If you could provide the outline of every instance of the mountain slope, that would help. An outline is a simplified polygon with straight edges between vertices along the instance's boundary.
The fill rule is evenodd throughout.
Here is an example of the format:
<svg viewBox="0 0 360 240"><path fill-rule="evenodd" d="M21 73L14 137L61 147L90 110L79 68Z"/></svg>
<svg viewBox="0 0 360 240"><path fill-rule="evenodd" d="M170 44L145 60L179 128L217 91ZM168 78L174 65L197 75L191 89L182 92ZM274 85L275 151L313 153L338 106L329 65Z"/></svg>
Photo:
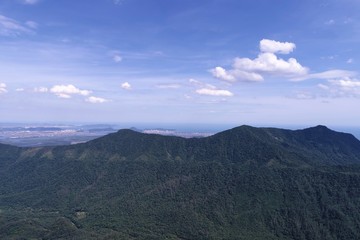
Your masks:
<svg viewBox="0 0 360 240"><path fill-rule="evenodd" d="M0 238L68 239L72 237L76 239L358 239L360 235L360 142L350 134L339 133L322 126L296 131L271 128L255 128L248 126L242 126L205 138L195 139L143 134L129 130L123 130L83 144L69 146L22 149L0 144L1 157L0 172Z"/></svg>

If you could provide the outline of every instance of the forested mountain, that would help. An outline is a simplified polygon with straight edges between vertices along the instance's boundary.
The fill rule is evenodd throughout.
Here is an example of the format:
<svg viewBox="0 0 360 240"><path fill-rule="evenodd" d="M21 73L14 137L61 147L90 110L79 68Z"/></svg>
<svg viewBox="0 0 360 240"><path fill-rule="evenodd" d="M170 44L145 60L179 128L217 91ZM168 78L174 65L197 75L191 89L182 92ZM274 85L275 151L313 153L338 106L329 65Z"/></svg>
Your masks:
<svg viewBox="0 0 360 240"><path fill-rule="evenodd" d="M272 128L256 128L248 126L242 126L205 138L189 139L140 133L130 130L122 130L83 144L56 147L20 148L0 144L0 239L293 239L360 239L360 141L350 134L336 132L321 126L296 131Z"/></svg>

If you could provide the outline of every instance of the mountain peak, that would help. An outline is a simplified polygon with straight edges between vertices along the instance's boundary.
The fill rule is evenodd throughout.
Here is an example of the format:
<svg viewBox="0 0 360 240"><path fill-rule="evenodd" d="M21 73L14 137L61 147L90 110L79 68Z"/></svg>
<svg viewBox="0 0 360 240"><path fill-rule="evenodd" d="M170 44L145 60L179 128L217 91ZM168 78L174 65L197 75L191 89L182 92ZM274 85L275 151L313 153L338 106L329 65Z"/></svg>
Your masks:
<svg viewBox="0 0 360 240"><path fill-rule="evenodd" d="M327 126L323 125L317 125L317 126L306 128L298 131L302 131L306 133L322 134L326 133L324 134L336 133L336 131L332 131L334 130L328 128Z"/></svg>
<svg viewBox="0 0 360 240"><path fill-rule="evenodd" d="M322 125L318 125L314 127L312 127L313 129L324 130L332 130L327 127L328 126Z"/></svg>

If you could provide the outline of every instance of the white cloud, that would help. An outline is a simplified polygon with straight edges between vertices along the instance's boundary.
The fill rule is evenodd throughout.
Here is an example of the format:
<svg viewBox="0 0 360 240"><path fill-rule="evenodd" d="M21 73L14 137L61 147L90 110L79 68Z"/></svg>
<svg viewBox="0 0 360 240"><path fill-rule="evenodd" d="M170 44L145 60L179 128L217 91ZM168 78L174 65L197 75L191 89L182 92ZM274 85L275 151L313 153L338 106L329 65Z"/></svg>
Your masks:
<svg viewBox="0 0 360 240"><path fill-rule="evenodd" d="M181 87L181 85L179 84L160 84L156 85L157 88L164 89L177 89Z"/></svg>
<svg viewBox="0 0 360 240"><path fill-rule="evenodd" d="M353 63L353 59L351 58L347 60L348 65L349 64Z"/></svg>
<svg viewBox="0 0 360 240"><path fill-rule="evenodd" d="M287 61L277 57L274 53L260 53L256 59L252 60L248 58L236 58L233 66L235 70L240 70L245 72L252 73L279 75L292 76L297 76L306 74L308 71L308 69L299 64L296 59L292 58L288 59Z"/></svg>
<svg viewBox="0 0 360 240"><path fill-rule="evenodd" d="M119 55L117 54L113 56L113 58L114 62L118 63L122 61L122 57Z"/></svg>
<svg viewBox="0 0 360 240"><path fill-rule="evenodd" d="M23 34L23 33L30 34L34 33L33 30L30 29L24 26L15 20L4 16L2 15L0 15L0 35L5 36L17 36Z"/></svg>
<svg viewBox="0 0 360 240"><path fill-rule="evenodd" d="M219 96L224 96L228 97L233 96L233 92L232 94L231 92L227 90L215 89L206 88L202 88L197 90L196 89L196 94L197 93L201 95Z"/></svg>
<svg viewBox="0 0 360 240"><path fill-rule="evenodd" d="M91 96L89 97L84 101L86 101L92 103L104 103L109 101L103 98Z"/></svg>
<svg viewBox="0 0 360 240"><path fill-rule="evenodd" d="M279 42L267 39L260 40L260 48L261 52L256 59L244 58L235 58L232 69L228 70L218 66L210 70L213 76L218 79L230 82L241 81L252 81L254 82L263 81L265 75L280 76L287 78L292 78L306 75L308 73L308 69L304 67L294 58L290 58L286 60L277 57L275 53L287 54L293 51L296 47L294 43L284 42Z"/></svg>
<svg viewBox="0 0 360 240"><path fill-rule="evenodd" d="M37 29L38 28L38 24L36 22L32 21L27 21L25 24L29 27L33 29Z"/></svg>
<svg viewBox="0 0 360 240"><path fill-rule="evenodd" d="M22 92L26 90L23 88L18 88L16 89L15 90L15 91L20 92Z"/></svg>
<svg viewBox="0 0 360 240"><path fill-rule="evenodd" d="M268 53L273 53L288 54L293 51L296 47L297 46L293 43L289 42L280 42L272 40L266 39L264 39L260 41L260 48L261 52Z"/></svg>
<svg viewBox="0 0 360 240"><path fill-rule="evenodd" d="M23 2L24 4L33 5L39 2L39 0L23 0Z"/></svg>
<svg viewBox="0 0 360 240"><path fill-rule="evenodd" d="M121 88L122 88L126 90L131 90L131 85L127 82L125 82L121 84Z"/></svg>
<svg viewBox="0 0 360 240"><path fill-rule="evenodd" d="M0 95L2 93L6 93L7 91L6 87L7 87L5 83L0 83Z"/></svg>
<svg viewBox="0 0 360 240"><path fill-rule="evenodd" d="M75 94L78 95L87 96L92 92L88 90L82 90L78 88L77 88L73 85L69 84L71 85L57 85L53 86L50 90L50 92L55 94L56 95L61 98L70 98L72 94L73 95Z"/></svg>

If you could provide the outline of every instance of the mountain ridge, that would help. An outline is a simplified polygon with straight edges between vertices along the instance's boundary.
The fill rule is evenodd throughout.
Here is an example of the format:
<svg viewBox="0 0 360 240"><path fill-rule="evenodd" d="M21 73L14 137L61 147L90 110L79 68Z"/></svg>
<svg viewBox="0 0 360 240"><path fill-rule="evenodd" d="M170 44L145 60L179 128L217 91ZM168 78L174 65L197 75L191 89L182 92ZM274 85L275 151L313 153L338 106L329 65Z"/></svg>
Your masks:
<svg viewBox="0 0 360 240"><path fill-rule="evenodd" d="M360 142L350 134L339 133L322 126L301 130L291 130L272 128L256 128L249 126L241 126L204 138L186 138L139 133L131 130L122 130L88 142L74 145L55 147L21 148L0 144L0 226L0 238L6 239L159 239L358 239L360 235L360 190Z"/></svg>

